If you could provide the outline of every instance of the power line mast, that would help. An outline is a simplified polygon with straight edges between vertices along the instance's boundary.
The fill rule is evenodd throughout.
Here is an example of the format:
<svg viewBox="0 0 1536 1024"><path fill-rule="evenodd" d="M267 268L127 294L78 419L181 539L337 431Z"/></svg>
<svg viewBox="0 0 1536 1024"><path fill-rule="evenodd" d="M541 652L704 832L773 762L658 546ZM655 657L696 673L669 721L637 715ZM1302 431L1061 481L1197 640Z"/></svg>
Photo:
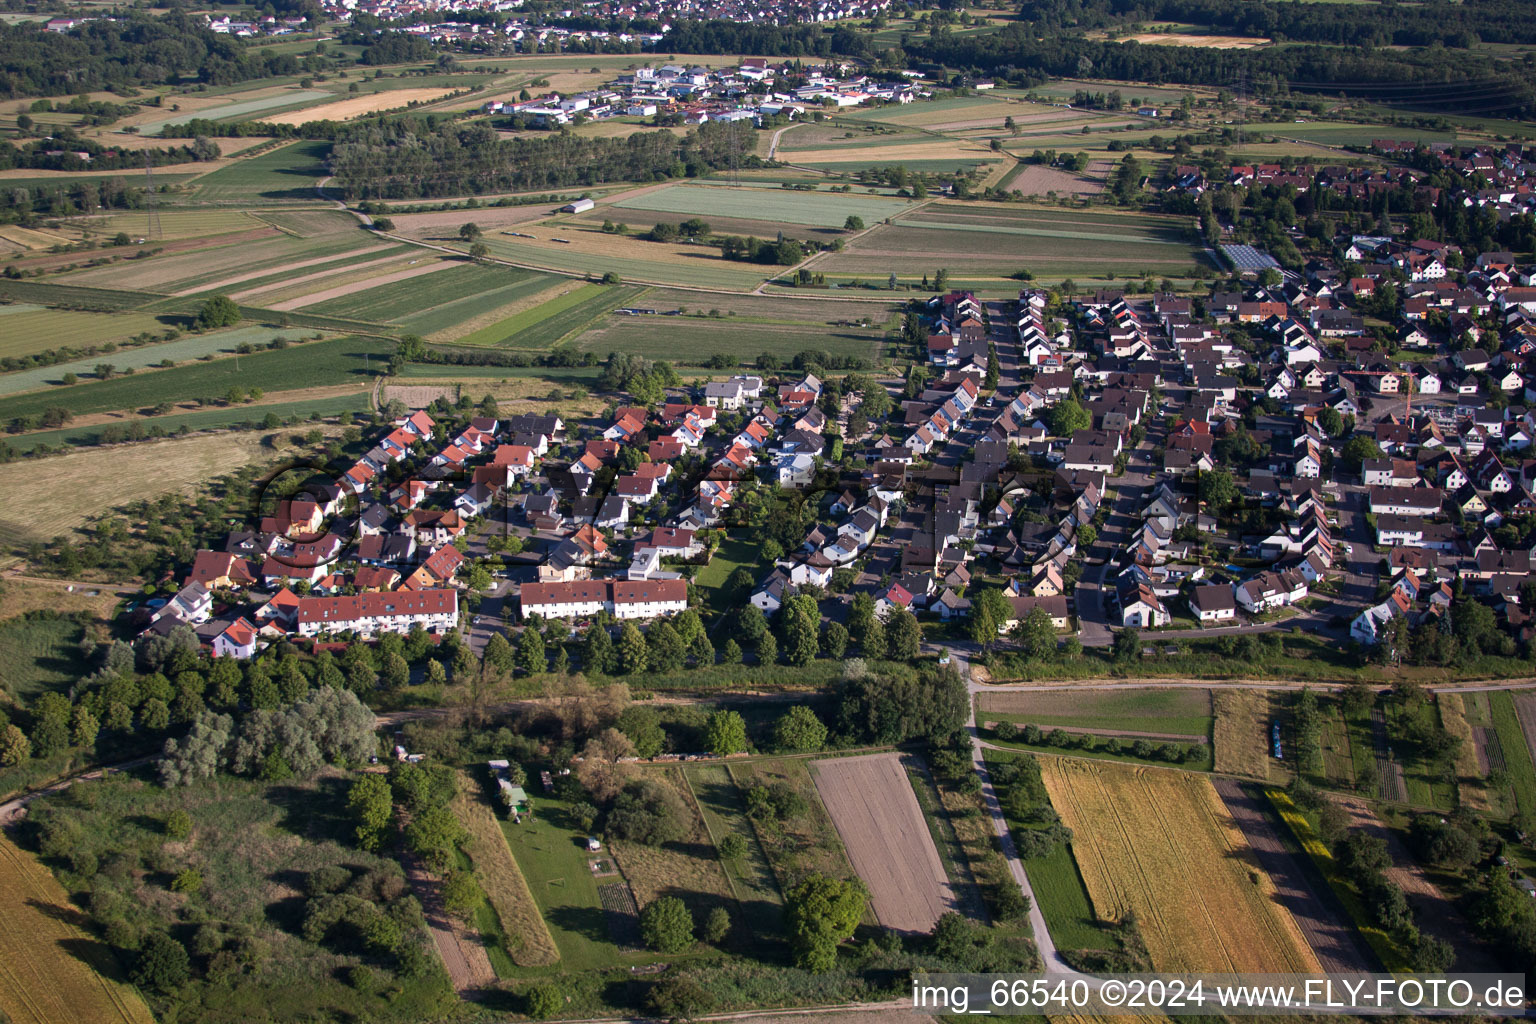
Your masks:
<svg viewBox="0 0 1536 1024"><path fill-rule="evenodd" d="M146 173L145 200L147 215L146 238L153 239L161 237L163 233L160 217L155 197L155 186L153 181L151 156L149 151L145 149L145 169Z"/></svg>

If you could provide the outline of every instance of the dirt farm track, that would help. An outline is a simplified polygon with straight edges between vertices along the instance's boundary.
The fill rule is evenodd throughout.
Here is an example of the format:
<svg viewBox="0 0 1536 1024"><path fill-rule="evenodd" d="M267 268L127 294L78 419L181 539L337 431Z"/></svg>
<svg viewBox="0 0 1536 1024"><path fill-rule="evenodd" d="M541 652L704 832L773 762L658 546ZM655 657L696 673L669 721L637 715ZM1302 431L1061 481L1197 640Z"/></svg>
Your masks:
<svg viewBox="0 0 1536 1024"><path fill-rule="evenodd" d="M870 891L873 910L882 926L908 933L928 933L941 915L955 907L954 894L898 753L884 753L814 762L813 771L817 789L832 818L854 868Z"/></svg>

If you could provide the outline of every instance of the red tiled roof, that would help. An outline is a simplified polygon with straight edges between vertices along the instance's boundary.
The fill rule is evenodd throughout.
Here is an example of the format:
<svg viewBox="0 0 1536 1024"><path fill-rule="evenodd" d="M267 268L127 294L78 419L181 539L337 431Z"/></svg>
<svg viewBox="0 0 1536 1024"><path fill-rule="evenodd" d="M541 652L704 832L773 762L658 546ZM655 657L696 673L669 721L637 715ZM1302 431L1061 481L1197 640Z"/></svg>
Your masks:
<svg viewBox="0 0 1536 1024"><path fill-rule="evenodd" d="M450 614L457 608L457 592L450 589L430 589L418 591L361 594L353 596L301 598L299 602L298 619L300 623L333 623L348 622L367 617L382 617L427 614Z"/></svg>

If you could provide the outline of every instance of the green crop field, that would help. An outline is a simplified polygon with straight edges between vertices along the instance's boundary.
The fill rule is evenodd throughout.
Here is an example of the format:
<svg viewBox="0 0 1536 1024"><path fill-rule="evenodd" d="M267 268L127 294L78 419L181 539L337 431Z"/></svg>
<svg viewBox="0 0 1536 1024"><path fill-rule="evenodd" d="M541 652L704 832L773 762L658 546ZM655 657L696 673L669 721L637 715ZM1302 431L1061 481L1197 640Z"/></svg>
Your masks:
<svg viewBox="0 0 1536 1024"><path fill-rule="evenodd" d="M727 834L739 834L746 842L746 854L737 861L722 861L734 895L740 905L745 922L756 935L773 935L782 929L782 896L766 854L746 813L745 798L724 764L689 766L682 773L699 806L712 842L716 844Z"/></svg>
<svg viewBox="0 0 1536 1024"><path fill-rule="evenodd" d="M604 285L586 284L531 308L519 312L458 339L456 345L475 347L493 347L506 345L515 340L520 341L519 335L532 327L565 311L592 301L603 293ZM520 344L513 347L526 347Z"/></svg>
<svg viewBox="0 0 1536 1024"><path fill-rule="evenodd" d="M1520 813L1528 815L1536 813L1536 769L1516 711L1512 695L1508 690L1501 690L1488 694L1492 723L1505 759L1505 765Z"/></svg>
<svg viewBox="0 0 1536 1024"><path fill-rule="evenodd" d="M714 354L730 355L745 363L767 351L785 357L807 349L823 350L837 357L855 356L869 360L878 359L882 340L881 331L852 328L832 328L816 325L771 325L737 321L727 318L704 320L689 318L615 315L596 325L573 342L578 349L603 355L616 351L641 355L653 359L676 359L683 355L696 364Z"/></svg>
<svg viewBox="0 0 1536 1024"><path fill-rule="evenodd" d="M147 331L158 332L171 325L149 314L134 312L112 314L53 309L33 304L0 305L0 357L28 356L63 345L82 347L120 340ZM0 394L6 390L7 377L0 376Z"/></svg>
<svg viewBox="0 0 1536 1024"><path fill-rule="evenodd" d="M674 185L615 203L613 208L658 211L706 218L713 215L823 227L841 227L850 215L857 215L869 223L898 215L909 206L907 202L863 195L792 191L783 189L733 188L706 186Z"/></svg>
<svg viewBox="0 0 1536 1024"><path fill-rule="evenodd" d="M361 291L306 307L309 312L354 318L381 323L399 323L420 334L429 334L490 311L523 295L531 294L550 283L550 277L521 269L465 263L440 272ZM512 293L510 298L502 296L507 290Z"/></svg>
<svg viewBox="0 0 1536 1024"><path fill-rule="evenodd" d="M162 403L222 398L232 387L261 388L268 392L366 381L368 372L382 373L395 346L382 340L347 337L245 356L135 374L99 382L91 382L0 400L0 421L23 415L36 415L55 405L78 415L153 406Z"/></svg>
<svg viewBox="0 0 1536 1024"><path fill-rule="evenodd" d="M300 90L282 92L275 95L235 102L184 113L179 113L169 118L141 126L141 134L156 135L166 126L185 124L195 119L224 121L245 119L253 115L276 112L281 109L299 107L337 98L336 94L322 90Z"/></svg>
<svg viewBox="0 0 1536 1024"><path fill-rule="evenodd" d="M590 386L603 371L598 367L515 367L418 363L407 363L402 366L396 376L408 379L462 378L467 379L504 379L513 380L530 378L549 381L556 384L575 386Z"/></svg>
<svg viewBox="0 0 1536 1024"><path fill-rule="evenodd" d="M299 331L257 327L245 327L188 337L174 341L128 348L59 364L0 375L0 395L13 394L59 384L66 373L75 373L79 378L94 375L96 365L109 363L118 371L151 367L167 359L179 363L213 354L231 352L243 342L260 348L279 336L294 340L301 336ZM123 318L143 316L139 314L86 314L49 310L69 316L89 316ZM8 307L0 307L0 330L9 327L4 312ZM151 322L150 329L162 329L167 325L152 317L147 317Z"/></svg>
<svg viewBox="0 0 1536 1024"><path fill-rule="evenodd" d="M331 143L321 140L306 140L279 147L266 153L217 170L197 181L197 198L204 201L225 202L248 202L254 199L292 199L313 200L317 198L314 188L316 181L327 174L325 162Z"/></svg>
<svg viewBox="0 0 1536 1024"><path fill-rule="evenodd" d="M1020 724L1036 724L1045 730L1057 726L1085 729L1206 736L1210 735L1213 719L1209 690L1116 689L1110 692L983 693L977 697L978 721L1010 721Z"/></svg>
<svg viewBox="0 0 1536 1024"><path fill-rule="evenodd" d="M246 425L257 428L270 413L282 420L308 420L314 417L326 418L348 413L366 413L371 410L371 394L365 390L355 394L331 398L244 405L222 406L204 411L158 416L141 417L134 421L146 431L157 428L167 436L184 429L192 431L228 429ZM27 452L41 445L52 447L64 444L98 444L105 425L95 425L17 435L7 438L6 443L16 452Z"/></svg>
<svg viewBox="0 0 1536 1024"><path fill-rule="evenodd" d="M1349 122L1308 121L1303 123L1281 122L1250 124L1243 130L1256 136L1273 136L1283 139L1293 139L1339 146L1366 146L1374 139L1389 138L1426 143L1453 142L1466 136L1453 131L1438 131L1365 125Z"/></svg>
<svg viewBox="0 0 1536 1024"><path fill-rule="evenodd" d="M322 208L270 213L256 213L258 218L288 233L307 238L317 236L347 233L357 234L364 231L363 225L351 212L326 207Z"/></svg>
<svg viewBox="0 0 1536 1024"><path fill-rule="evenodd" d="M901 125L930 127L940 129L951 123L982 119L995 116L1001 118L1012 112L1009 104L1003 101L980 97L962 97L958 98L918 102L910 105L877 107L839 114L840 118L861 121L875 121Z"/></svg>
<svg viewBox="0 0 1536 1024"><path fill-rule="evenodd" d="M149 297L128 291L35 281L0 279L0 299L51 306L68 306L89 310L115 312L139 308L147 304Z"/></svg>

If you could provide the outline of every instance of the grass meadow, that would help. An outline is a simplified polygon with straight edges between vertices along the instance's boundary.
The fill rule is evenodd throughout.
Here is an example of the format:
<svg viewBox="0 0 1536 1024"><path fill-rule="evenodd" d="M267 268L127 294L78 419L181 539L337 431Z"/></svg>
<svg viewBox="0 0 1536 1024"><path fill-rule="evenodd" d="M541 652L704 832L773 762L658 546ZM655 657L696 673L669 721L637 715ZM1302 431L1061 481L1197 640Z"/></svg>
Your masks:
<svg viewBox="0 0 1536 1024"><path fill-rule="evenodd" d="M1142 690L1117 688L1108 692L1052 692L1030 693L1002 691L977 695L978 719L1011 721L1020 724L1035 724L1046 730L1059 726L1093 731L1106 730L1140 733L1161 733L1208 737L1213 723L1210 690Z"/></svg>
<svg viewBox="0 0 1536 1024"><path fill-rule="evenodd" d="M729 355L741 362L749 362L765 351L785 357L807 349L823 350L837 357L852 356L878 363L882 345L882 333L872 329L818 327L807 325L770 325L738 322L728 318L702 320L698 319L612 316L573 340L577 349L603 355L615 351L637 354L653 359L685 358L696 364L715 354Z"/></svg>
<svg viewBox="0 0 1536 1024"><path fill-rule="evenodd" d="M119 341L147 331L158 332L172 325L150 314L135 312L114 314L53 309L33 304L0 305L0 357L22 357L36 354L63 344L82 347ZM0 377L0 389L4 389L4 377Z"/></svg>
<svg viewBox="0 0 1536 1024"><path fill-rule="evenodd" d="M333 417L346 413L367 414L371 408L371 394L362 389L354 394L323 398L227 405L201 411L174 413L168 415L136 417L126 423L135 423L147 431L158 428L166 437L183 430L200 431L258 427L269 413L283 420L307 421L317 417ZM53 446L68 444L98 444L107 423L28 433L9 437L6 442L16 452L28 452L42 445ZM115 419L114 424L121 426L125 421Z"/></svg>
<svg viewBox="0 0 1536 1024"><path fill-rule="evenodd" d="M1518 810L1524 815L1536 814L1536 769L1515 706L1513 695L1508 691L1496 691L1488 694L1492 725L1498 738Z"/></svg>
<svg viewBox="0 0 1536 1024"><path fill-rule="evenodd" d="M330 151L330 142L323 140L302 140L214 171L196 181L197 199L208 202L246 203L258 200L313 200L317 198L314 184L328 173L324 162Z"/></svg>
<svg viewBox="0 0 1536 1024"><path fill-rule="evenodd" d="M0 624L0 689L9 703L28 704L40 693L53 689L67 689L91 669L77 646L84 635L84 627L72 619L38 615L14 618Z"/></svg>
<svg viewBox="0 0 1536 1024"><path fill-rule="evenodd" d="M801 192L779 189L691 185L671 185L611 204L613 210L630 209L674 213L684 217L709 217L713 215L817 227L840 228L850 215L860 216L867 224L896 216L910 205L907 201L859 195L822 192Z"/></svg>

